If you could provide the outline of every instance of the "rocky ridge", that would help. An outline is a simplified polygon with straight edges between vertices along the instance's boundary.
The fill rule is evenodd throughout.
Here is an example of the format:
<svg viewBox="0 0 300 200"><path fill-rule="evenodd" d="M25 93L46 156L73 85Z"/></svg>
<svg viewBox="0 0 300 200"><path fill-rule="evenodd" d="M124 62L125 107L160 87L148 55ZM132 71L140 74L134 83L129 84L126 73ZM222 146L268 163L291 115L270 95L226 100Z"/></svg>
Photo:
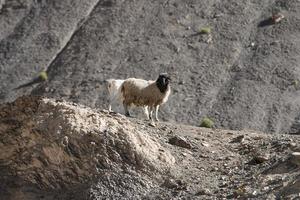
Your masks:
<svg viewBox="0 0 300 200"><path fill-rule="evenodd" d="M0 197L6 199L104 199L217 199L223 198L230 199L252 198L256 199L299 198L300 178L299 137L279 134L273 135L246 130L242 131L234 131L214 129L210 129L160 122L154 128L145 120L131 118L115 113L109 113L105 110L97 110L75 103L40 97L27 96L19 98L15 102L0 104Z"/></svg>

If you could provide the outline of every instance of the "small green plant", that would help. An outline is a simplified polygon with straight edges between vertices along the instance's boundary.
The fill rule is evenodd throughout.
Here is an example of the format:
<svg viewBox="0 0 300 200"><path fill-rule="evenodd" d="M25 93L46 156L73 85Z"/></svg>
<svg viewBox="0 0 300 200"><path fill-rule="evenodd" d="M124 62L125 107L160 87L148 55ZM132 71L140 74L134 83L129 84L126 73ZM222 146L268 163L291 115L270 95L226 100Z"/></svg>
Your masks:
<svg viewBox="0 0 300 200"><path fill-rule="evenodd" d="M208 117L204 117L201 122L200 125L200 127L212 128L214 124L214 122L209 118Z"/></svg>
<svg viewBox="0 0 300 200"><path fill-rule="evenodd" d="M298 89L299 85L299 81L297 80L293 80L292 84L293 84L296 89Z"/></svg>
<svg viewBox="0 0 300 200"><path fill-rule="evenodd" d="M211 32L211 28L209 27L204 27L200 29L200 34L210 34Z"/></svg>
<svg viewBox="0 0 300 200"><path fill-rule="evenodd" d="M39 73L39 79L43 80L41 81L46 81L48 78L47 73L44 71L43 71Z"/></svg>

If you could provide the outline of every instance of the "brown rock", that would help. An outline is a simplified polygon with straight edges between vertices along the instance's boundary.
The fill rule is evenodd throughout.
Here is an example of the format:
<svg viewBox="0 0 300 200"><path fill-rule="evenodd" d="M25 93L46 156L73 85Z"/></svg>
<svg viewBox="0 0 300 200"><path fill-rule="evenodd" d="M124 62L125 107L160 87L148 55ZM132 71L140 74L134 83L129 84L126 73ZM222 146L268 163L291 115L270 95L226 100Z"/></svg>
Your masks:
<svg viewBox="0 0 300 200"><path fill-rule="evenodd" d="M204 195L211 196L212 194L212 192L208 189L202 189L200 190L194 195L199 196Z"/></svg>
<svg viewBox="0 0 300 200"><path fill-rule="evenodd" d="M270 158L269 154L260 154L253 157L253 159L248 163L253 164L261 164L269 160L269 156Z"/></svg>
<svg viewBox="0 0 300 200"><path fill-rule="evenodd" d="M192 147L190 143L183 137L177 136L175 136L171 138L170 137L169 142L170 144L178 146L184 148L191 149Z"/></svg>
<svg viewBox="0 0 300 200"><path fill-rule="evenodd" d="M293 163L299 166L300 166L300 152L293 152L291 155L292 161Z"/></svg>
<svg viewBox="0 0 300 200"><path fill-rule="evenodd" d="M285 18L283 14L279 13L275 14L272 16L272 19L273 23L278 23L284 19Z"/></svg>
<svg viewBox="0 0 300 200"><path fill-rule="evenodd" d="M230 143L239 143L244 141L244 135L240 135L232 139Z"/></svg>

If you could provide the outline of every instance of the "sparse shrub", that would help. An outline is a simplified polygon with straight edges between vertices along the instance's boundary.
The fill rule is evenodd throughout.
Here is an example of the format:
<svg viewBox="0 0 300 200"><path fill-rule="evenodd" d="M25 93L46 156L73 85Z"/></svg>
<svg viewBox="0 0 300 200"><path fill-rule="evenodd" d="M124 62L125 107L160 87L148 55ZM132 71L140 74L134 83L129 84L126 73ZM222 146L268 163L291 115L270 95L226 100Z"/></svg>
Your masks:
<svg viewBox="0 0 300 200"><path fill-rule="evenodd" d="M209 118L208 117L204 117L201 122L200 125L200 127L212 128L214 124L214 122Z"/></svg>
<svg viewBox="0 0 300 200"><path fill-rule="evenodd" d="M200 29L200 34L210 34L211 32L211 28L209 27L204 27Z"/></svg>
<svg viewBox="0 0 300 200"><path fill-rule="evenodd" d="M292 84L293 84L296 89L298 89L299 85L299 81L297 80L293 80Z"/></svg>
<svg viewBox="0 0 300 200"><path fill-rule="evenodd" d="M43 80L41 81L46 81L48 78L47 73L44 71L43 71L39 73L39 79Z"/></svg>

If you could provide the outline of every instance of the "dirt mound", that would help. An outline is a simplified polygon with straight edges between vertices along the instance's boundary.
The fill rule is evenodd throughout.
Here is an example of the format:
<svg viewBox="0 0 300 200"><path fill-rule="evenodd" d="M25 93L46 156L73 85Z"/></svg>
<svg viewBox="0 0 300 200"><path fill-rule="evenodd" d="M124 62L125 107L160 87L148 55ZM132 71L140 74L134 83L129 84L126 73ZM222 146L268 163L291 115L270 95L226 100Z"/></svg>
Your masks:
<svg viewBox="0 0 300 200"><path fill-rule="evenodd" d="M156 138L138 130L136 126L125 118L119 115L112 116L105 112L96 112L86 107L50 99L34 97L25 97L17 99L14 103L1 106L0 113L1 122L0 126L1 134L0 146L1 186L1 194L12 199L22 199L23 194L25 199L33 198L25 192L30 188L37 188L41 190L59 191L68 188L77 188L82 187L83 191L97 176L98 172L110 171L115 174L115 178L121 179L117 172L127 169L150 173L163 172L175 164L175 159L160 143Z"/></svg>

